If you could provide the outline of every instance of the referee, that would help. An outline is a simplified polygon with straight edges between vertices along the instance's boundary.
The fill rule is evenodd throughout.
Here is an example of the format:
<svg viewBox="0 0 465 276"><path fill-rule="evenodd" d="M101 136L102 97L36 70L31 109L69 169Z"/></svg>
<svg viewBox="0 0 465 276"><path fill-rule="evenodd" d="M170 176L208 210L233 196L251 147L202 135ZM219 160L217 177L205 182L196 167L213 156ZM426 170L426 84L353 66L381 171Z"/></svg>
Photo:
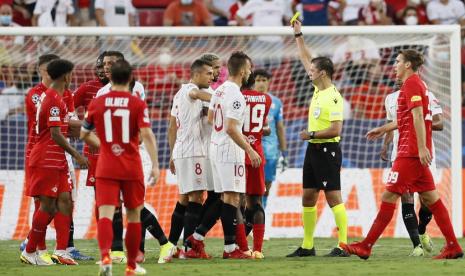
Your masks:
<svg viewBox="0 0 465 276"><path fill-rule="evenodd" d="M340 248L339 244L347 242L347 215L341 195L340 173L342 156L339 144L343 118L343 101L342 97L332 82L334 67L332 62L329 58L323 57L311 58L311 54L305 46L300 21L294 21L293 27L300 58L315 88L309 109L308 122L308 129L300 132L300 138L309 142L306 153L303 169L303 197L302 195L304 236L302 245L294 252L286 257L297 257L316 256L313 240L313 236L317 221L317 201L320 190L324 191L327 202L333 211L338 232L338 245L326 256L331 257L345 257L350 256Z"/></svg>

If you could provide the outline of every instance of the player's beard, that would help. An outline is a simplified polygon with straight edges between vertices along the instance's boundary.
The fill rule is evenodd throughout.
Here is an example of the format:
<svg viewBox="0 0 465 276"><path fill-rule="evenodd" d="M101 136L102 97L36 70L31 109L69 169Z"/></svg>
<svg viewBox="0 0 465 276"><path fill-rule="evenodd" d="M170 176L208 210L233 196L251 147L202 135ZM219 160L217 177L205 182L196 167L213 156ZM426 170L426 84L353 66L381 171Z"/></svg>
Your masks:
<svg viewBox="0 0 465 276"><path fill-rule="evenodd" d="M99 79L102 84L105 85L109 83L109 78L105 77L107 76L101 77L99 75Z"/></svg>

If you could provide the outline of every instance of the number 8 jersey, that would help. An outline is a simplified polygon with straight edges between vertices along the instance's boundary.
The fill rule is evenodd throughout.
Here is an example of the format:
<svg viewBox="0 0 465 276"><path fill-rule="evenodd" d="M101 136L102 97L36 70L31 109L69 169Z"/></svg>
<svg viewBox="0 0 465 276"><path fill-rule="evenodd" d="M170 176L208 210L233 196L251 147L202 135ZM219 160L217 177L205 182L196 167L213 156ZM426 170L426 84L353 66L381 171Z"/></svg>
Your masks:
<svg viewBox="0 0 465 276"><path fill-rule="evenodd" d="M226 119L234 119L238 121L238 132L242 134L242 129L244 121L246 104L244 97L241 92L239 87L235 82L227 81L216 89L210 101L209 109L213 111L213 128L210 147L210 158L212 162L234 163L238 162L243 163L245 160L245 153L230 137L226 132Z"/></svg>
<svg viewBox="0 0 465 276"><path fill-rule="evenodd" d="M143 180L143 173L141 159L139 152L139 133L141 128L150 127L150 121L147 107L144 101L132 95L128 92L110 91L109 93L94 99L90 104L82 127L84 131L92 131L94 128L100 140L100 153L96 169L96 177L121 180Z"/></svg>

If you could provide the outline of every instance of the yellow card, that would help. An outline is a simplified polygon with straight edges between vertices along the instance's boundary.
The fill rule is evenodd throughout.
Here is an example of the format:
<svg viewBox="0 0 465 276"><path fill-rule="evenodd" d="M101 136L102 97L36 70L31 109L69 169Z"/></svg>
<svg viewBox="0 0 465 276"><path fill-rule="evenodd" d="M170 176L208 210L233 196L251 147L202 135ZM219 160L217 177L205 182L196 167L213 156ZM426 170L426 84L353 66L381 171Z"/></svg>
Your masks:
<svg viewBox="0 0 465 276"><path fill-rule="evenodd" d="M300 12L296 12L290 21L291 26L294 22L294 21L298 19L300 15Z"/></svg>

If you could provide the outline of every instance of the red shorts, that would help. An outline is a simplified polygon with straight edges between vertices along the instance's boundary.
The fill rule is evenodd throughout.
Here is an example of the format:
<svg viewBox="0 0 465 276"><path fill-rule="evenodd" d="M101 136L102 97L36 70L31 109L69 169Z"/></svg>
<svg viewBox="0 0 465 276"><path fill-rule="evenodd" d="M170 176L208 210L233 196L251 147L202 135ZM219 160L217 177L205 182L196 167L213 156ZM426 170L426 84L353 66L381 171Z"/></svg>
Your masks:
<svg viewBox="0 0 465 276"><path fill-rule="evenodd" d="M95 175L98 156L93 156L89 155L87 156L89 165L88 164L88 169L86 182L86 186L95 186L96 179Z"/></svg>
<svg viewBox="0 0 465 276"><path fill-rule="evenodd" d="M431 171L428 166L423 166L420 162L419 158L397 158L394 162L388 177L386 187L387 191L401 195L408 192L410 193L419 192L417 193L431 191L436 189Z"/></svg>
<svg viewBox="0 0 465 276"><path fill-rule="evenodd" d="M51 169L47 168L34 167L30 167L30 183L27 195L32 197L41 196L57 197L60 193L67 192L71 192L73 185L68 171L64 170Z"/></svg>
<svg viewBox="0 0 465 276"><path fill-rule="evenodd" d="M249 195L259 195L261 196L265 194L266 187L265 184L264 165L262 162L259 168L253 168L252 165L246 165L246 194Z"/></svg>
<svg viewBox="0 0 465 276"><path fill-rule="evenodd" d="M96 203L97 207L104 205L120 206L120 193L122 193L124 203L125 207L129 209L133 209L143 204L145 195L145 186L143 180L119 180L104 178L97 178L96 185Z"/></svg>
<svg viewBox="0 0 465 276"><path fill-rule="evenodd" d="M24 170L25 174L24 179L24 194L27 196L29 196L30 192L31 175L31 168L27 165L27 161Z"/></svg>

